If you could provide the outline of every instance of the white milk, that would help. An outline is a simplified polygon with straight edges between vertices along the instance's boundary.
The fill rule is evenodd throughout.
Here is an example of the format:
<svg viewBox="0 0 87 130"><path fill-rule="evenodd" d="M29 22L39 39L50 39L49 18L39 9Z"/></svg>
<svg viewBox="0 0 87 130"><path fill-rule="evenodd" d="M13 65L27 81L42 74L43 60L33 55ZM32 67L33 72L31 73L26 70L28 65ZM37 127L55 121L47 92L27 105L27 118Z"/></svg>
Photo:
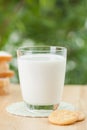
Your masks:
<svg viewBox="0 0 87 130"><path fill-rule="evenodd" d="M49 105L58 104L60 102L61 98L61 96L64 84L65 70L66 64L66 60L63 56L52 54L29 54L22 56L21 55L18 59L18 61L19 75L22 92L23 97L24 101L30 104L35 105Z"/></svg>

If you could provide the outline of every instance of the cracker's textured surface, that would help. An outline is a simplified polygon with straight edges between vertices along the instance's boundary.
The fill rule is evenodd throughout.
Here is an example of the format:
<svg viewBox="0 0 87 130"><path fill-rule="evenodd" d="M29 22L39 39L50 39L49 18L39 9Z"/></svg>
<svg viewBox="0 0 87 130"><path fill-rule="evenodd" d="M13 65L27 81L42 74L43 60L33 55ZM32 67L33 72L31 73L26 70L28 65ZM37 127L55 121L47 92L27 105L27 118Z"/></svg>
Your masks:
<svg viewBox="0 0 87 130"><path fill-rule="evenodd" d="M78 115L78 120L76 121L83 121L85 118L85 114L82 112L78 111L76 112Z"/></svg>
<svg viewBox="0 0 87 130"><path fill-rule="evenodd" d="M9 64L5 61L0 61L0 73L1 73L5 72L9 70Z"/></svg>
<svg viewBox="0 0 87 130"><path fill-rule="evenodd" d="M9 86L10 82L9 78L0 78L0 89L2 87Z"/></svg>
<svg viewBox="0 0 87 130"><path fill-rule="evenodd" d="M9 93L10 82L9 78L0 78L0 95L4 95Z"/></svg>
<svg viewBox="0 0 87 130"><path fill-rule="evenodd" d="M65 110L55 110L57 111L53 111L49 116L49 122L50 122L57 125L57 124L60 125L68 125L73 123L77 121L78 119L77 113L73 111Z"/></svg>

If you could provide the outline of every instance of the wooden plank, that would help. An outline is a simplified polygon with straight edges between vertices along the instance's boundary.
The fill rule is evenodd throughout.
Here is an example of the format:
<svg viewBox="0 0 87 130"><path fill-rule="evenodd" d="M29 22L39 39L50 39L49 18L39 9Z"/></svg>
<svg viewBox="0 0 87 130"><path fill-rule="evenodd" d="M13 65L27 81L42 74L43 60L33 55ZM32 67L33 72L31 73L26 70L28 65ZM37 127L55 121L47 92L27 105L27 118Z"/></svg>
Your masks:
<svg viewBox="0 0 87 130"><path fill-rule="evenodd" d="M61 126L53 125L48 122L48 118L32 118L16 116L12 115L8 113L7 114L5 107L14 102L20 101L22 100L21 93L19 86L20 85L11 85L11 91L9 95L4 96L0 96L0 130L86 130L87 128L87 120L73 124L74 125L65 126ZM64 87L63 100L64 101L72 103L76 106L76 108L83 111L87 114L86 109L87 111L87 104L86 100L87 96L87 86L76 86L78 85L74 86L76 85L71 86L67 85L69 86Z"/></svg>

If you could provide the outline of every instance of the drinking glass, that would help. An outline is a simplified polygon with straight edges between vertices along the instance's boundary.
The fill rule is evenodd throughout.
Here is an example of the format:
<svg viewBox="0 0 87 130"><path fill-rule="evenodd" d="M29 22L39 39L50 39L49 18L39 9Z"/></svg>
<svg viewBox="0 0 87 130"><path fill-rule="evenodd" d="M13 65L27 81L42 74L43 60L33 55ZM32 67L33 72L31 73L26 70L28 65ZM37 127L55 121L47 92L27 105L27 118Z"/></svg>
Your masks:
<svg viewBox="0 0 87 130"><path fill-rule="evenodd" d="M52 111L57 109L61 101L63 91L65 75L66 65L66 60L67 50L65 47L53 46L35 46L33 47L30 46L26 47L22 47L18 48L17 53L18 58L17 59L18 63L18 67L19 77L21 89L23 100L25 103L29 112L33 113L37 113L37 117L40 114L44 116L48 116L50 113Z"/></svg>

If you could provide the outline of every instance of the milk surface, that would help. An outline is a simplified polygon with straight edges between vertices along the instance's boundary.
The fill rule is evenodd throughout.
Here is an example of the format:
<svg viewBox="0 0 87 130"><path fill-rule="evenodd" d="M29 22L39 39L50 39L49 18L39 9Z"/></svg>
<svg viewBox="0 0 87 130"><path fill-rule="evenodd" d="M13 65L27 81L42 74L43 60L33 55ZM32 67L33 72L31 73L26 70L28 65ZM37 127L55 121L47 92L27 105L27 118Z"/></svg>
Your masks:
<svg viewBox="0 0 87 130"><path fill-rule="evenodd" d="M18 66L21 89L22 89L23 100L29 104L36 105L50 105L57 104L59 103L61 99L61 95L63 90L64 82L65 73L66 61L65 57L59 55L53 54L26 54L28 55L20 56L18 59Z"/></svg>

